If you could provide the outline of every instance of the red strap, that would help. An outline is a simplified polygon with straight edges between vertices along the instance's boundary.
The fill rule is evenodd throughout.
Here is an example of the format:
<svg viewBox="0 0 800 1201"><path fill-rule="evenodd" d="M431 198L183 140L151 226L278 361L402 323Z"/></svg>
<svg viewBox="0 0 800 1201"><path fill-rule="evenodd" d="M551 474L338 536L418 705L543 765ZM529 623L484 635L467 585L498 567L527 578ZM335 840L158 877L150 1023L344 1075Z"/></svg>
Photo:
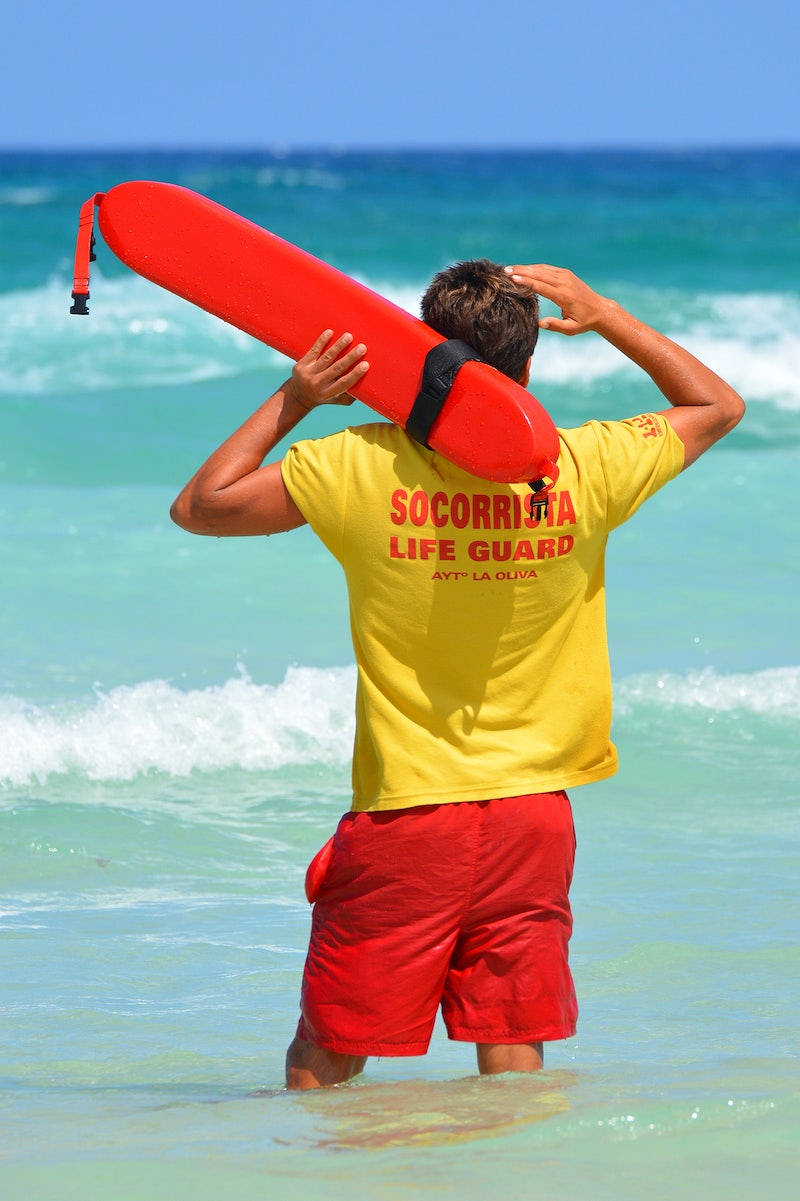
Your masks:
<svg viewBox="0 0 800 1201"><path fill-rule="evenodd" d="M76 303L70 312L87 313L85 301L89 296L90 261L92 257L94 210L106 193L96 193L81 206L75 254L73 288L72 296ZM84 298L83 304L78 298Z"/></svg>

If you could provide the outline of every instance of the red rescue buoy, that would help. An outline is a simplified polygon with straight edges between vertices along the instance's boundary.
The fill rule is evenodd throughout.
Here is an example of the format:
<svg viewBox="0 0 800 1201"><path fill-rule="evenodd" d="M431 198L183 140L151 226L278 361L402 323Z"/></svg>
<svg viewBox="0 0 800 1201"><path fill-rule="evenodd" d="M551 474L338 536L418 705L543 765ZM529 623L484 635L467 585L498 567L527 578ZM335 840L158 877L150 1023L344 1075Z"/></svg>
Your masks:
<svg viewBox="0 0 800 1201"><path fill-rule="evenodd" d="M348 330L368 347L370 370L352 394L393 422L405 426L420 391L427 355L446 340L419 319L320 260L205 197L179 186L149 181L125 182L90 198L82 205L76 250L72 313L87 314L93 215L97 207L99 228L108 247L134 271L297 360L325 328ZM531 481L537 498L543 500L557 477L558 436L550 416L528 391L484 362L462 359L451 365L452 383L426 438L429 446L474 475L499 482Z"/></svg>

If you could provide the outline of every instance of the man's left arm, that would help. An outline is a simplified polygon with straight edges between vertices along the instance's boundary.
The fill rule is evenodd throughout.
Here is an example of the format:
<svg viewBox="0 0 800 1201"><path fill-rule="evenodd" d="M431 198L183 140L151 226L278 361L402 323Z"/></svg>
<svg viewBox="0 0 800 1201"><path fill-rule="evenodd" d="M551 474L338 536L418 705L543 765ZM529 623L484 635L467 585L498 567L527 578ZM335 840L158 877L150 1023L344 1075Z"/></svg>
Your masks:
<svg viewBox="0 0 800 1201"><path fill-rule="evenodd" d="M361 380L368 369L363 343L348 349L353 339L349 332L333 341L333 331L327 329L294 367L291 377L237 430L206 461L178 495L169 513L177 525L192 533L215 536L265 535L293 529L306 521L285 486L278 463L261 466L266 455L312 409L323 403L350 404L349 390Z"/></svg>

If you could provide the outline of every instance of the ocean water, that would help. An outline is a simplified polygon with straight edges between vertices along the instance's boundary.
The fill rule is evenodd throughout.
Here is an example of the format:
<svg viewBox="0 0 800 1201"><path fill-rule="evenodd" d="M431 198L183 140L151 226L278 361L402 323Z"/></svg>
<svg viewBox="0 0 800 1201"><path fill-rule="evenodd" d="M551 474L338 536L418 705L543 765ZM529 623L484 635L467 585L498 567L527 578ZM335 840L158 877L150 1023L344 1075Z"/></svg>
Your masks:
<svg viewBox="0 0 800 1201"><path fill-rule="evenodd" d="M800 1102L797 1061L800 651L798 639L800 424L800 151L680 153L192 154L17 155L0 157L0 638L0 1194L4 1199L424 1197L734 1198L795 1196ZM543 1075L477 1079L471 1049L436 1033L427 1058L371 1062L362 1080L320 1095L283 1093L283 1052L293 1030L310 914L301 889L306 864L348 804L354 680L344 588L337 567L307 529L268 540L194 539L169 523L169 502L201 461L287 374L281 356L127 272L100 242L88 319L67 316L78 207L91 193L128 178L161 178L200 190L355 275L413 311L430 274L454 259L479 256L567 265L694 351L742 391L749 409L741 426L616 533L608 555L609 621L621 770L614 779L572 792L578 835L572 961L581 1009L578 1037L547 1048ZM598 338L541 335L531 387L561 425L658 407L652 384ZM313 414L300 431L320 434L371 415L360 406Z"/></svg>

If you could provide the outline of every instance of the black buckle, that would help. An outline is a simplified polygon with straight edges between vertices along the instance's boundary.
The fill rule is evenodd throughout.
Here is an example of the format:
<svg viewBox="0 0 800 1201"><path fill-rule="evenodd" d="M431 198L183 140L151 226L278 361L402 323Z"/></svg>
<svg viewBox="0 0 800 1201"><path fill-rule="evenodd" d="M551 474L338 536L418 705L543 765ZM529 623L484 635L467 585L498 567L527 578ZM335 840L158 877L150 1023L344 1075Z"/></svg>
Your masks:
<svg viewBox="0 0 800 1201"><path fill-rule="evenodd" d="M546 519L548 513L549 501L549 493L537 498L537 494L545 487L545 481L542 477L536 480L529 482L529 486L532 490L532 494L528 499L529 512L530 518L539 521Z"/></svg>

